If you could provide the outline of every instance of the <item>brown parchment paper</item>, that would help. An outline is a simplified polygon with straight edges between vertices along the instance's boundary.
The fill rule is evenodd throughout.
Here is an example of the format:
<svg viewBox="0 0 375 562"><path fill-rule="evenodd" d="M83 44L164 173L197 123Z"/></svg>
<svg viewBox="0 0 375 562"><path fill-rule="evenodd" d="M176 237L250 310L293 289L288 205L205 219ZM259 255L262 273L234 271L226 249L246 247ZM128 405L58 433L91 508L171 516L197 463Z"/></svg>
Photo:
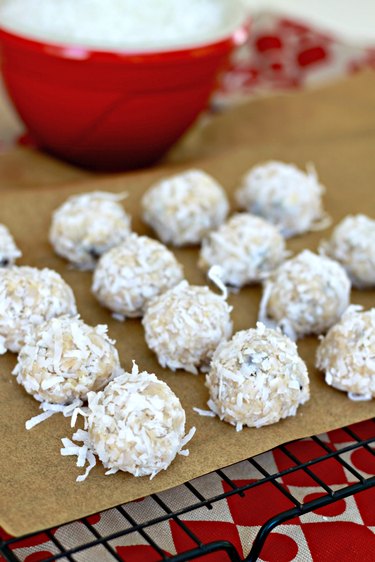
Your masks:
<svg viewBox="0 0 375 562"><path fill-rule="evenodd" d="M273 97L267 96L255 98L228 111L219 112L214 119L203 119L182 138L178 145L167 155L167 162L182 162L199 157L212 155L231 147L245 143L252 146L267 145L271 143L280 144L298 145L302 142L313 142L340 139L349 136L353 138L375 130L375 73L372 69L350 77L341 77L341 79L317 88L294 92L286 92Z"/></svg>
<svg viewBox="0 0 375 562"><path fill-rule="evenodd" d="M124 324L113 320L109 312L99 306L90 293L91 273L71 270L66 263L54 255L47 241L51 212L70 194L95 189L129 190L126 209L132 214L135 232L151 234L139 217L139 200L146 188L161 174L160 169L106 179L97 179L57 189L1 194L0 220L9 226L24 254L21 263L41 267L47 266L56 269L74 289L81 315L89 324L108 323L110 336L116 338L123 367L130 368L132 358L144 369L154 372L168 383L180 398L187 413L187 430L194 424L197 428L196 435L189 445L190 457L178 457L169 469L153 479L137 478L121 473L106 478L100 464L93 470L85 483L76 483L75 478L83 470L76 467L74 457L60 457L61 437L72 436L68 421L58 414L30 431L24 429L25 421L38 413L38 403L24 392L11 375L16 356L9 354L0 358L0 421L2 445L0 470L1 500L1 525L11 534L19 535L59 524L171 487L208 472L269 449L283 442L325 431L368 418L374 414L374 402L351 402L344 393L327 387L313 365L317 340L308 337L299 343L299 350L308 365L311 379L311 400L298 410L297 416L260 429L245 429L239 433L231 426L216 419L201 417L192 410L193 406L206 409L207 394L203 375L196 376L182 372L174 373L161 369L145 344L140 320L127 320ZM314 162L322 181L327 187L325 206L336 222L348 213L364 212L374 215L375 135L369 134L361 137L302 143L294 146L243 147L195 164L211 173L225 186L230 196L244 171L257 162L272 158L295 162L302 167L307 162ZM260 294L260 287L248 287L231 297L235 330L253 326L256 320ZM186 276L191 283L204 284L206 279L196 266L197 249L180 249L175 252L185 267ZM316 249L319 240L330 231L306 234L287 243L293 253L305 247ZM375 291L359 292L353 290L352 301L368 307L374 305Z"/></svg>
<svg viewBox="0 0 375 562"><path fill-rule="evenodd" d="M257 147L270 144L297 145L301 142L316 142L363 135L375 130L375 71L367 70L320 86L302 91L256 97L236 107L208 115L203 115L172 150L157 165L158 169L168 167L207 157L241 144ZM19 143L14 146L14 141L24 130L0 84L0 192L7 190L49 189L60 184L93 177L93 173L64 163L44 153Z"/></svg>

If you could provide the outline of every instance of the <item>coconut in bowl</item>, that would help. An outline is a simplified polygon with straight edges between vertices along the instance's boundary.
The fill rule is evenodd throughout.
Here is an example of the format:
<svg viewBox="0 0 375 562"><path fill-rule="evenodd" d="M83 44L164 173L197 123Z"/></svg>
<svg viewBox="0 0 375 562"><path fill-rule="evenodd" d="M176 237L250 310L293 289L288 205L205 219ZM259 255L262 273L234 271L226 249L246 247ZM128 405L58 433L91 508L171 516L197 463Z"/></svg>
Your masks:
<svg viewBox="0 0 375 562"><path fill-rule="evenodd" d="M205 107L214 88L218 74L225 64L234 46L245 39L248 22L245 8L240 0L116 0L32 0L0 0L0 40L1 70L10 98L37 146L67 161L90 168L116 170L140 167L157 161L189 127Z"/></svg>

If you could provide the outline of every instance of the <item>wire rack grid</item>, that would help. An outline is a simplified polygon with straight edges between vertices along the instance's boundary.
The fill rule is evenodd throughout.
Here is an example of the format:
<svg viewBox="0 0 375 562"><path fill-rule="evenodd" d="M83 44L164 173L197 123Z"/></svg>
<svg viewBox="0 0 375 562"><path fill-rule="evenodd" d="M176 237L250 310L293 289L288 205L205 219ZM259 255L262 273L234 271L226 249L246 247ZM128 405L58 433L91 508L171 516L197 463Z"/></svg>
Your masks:
<svg viewBox="0 0 375 562"><path fill-rule="evenodd" d="M211 553L220 553L232 562L252 562L257 560L268 536L278 525L375 486L375 468L373 476L365 475L355 468L349 459L352 452L360 449L365 451L375 459L375 417L371 422L374 436L366 439L361 438L351 427L342 428L351 444L337 448L332 448L319 436L310 437L321 453L306 462L297 457L292 442L277 447L278 454L283 456L287 467L283 470L272 473L262 464L262 455L244 461L249 470L250 481L243 485L239 485L227 474L230 467L210 473L210 478L218 477L225 485L225 491L207 498L197 479L183 485L189 492L191 499L188 505L173 505L165 499L165 493L154 494L148 498L156 509L151 509L149 518L137 521L129 508L132 504L119 505L111 510L111 514L116 513L116 527L114 531L103 535L92 522L92 517L83 518L80 522L87 531L87 539L70 547L60 541L53 529L44 531L45 538L54 545L56 552L52 557L43 558L44 562L60 561L79 562L87 560L98 560L126 562L126 557L121 556L115 546L117 540L131 535L141 537L143 543L149 546L153 553L152 560L183 562L199 559L203 561ZM246 505L247 492L255 488L261 489L266 485L274 487L289 503L290 507L275 514L265 520L253 542L249 547L245 557L241 556L236 546L226 539L205 542L183 521L183 517L198 510L213 510L215 506L232 497L242 498L244 502L244 509L256 509L256 506ZM158 529L165 522L172 522L186 537L191 547L175 555L169 555L158 543ZM303 502L280 479L303 472L321 491L312 500ZM351 482L335 490L319 476L319 465L327 461L342 466L351 477ZM25 540L39 534L35 534L20 538L11 538L2 542L0 549L2 555L8 562L20 562L17 551Z"/></svg>

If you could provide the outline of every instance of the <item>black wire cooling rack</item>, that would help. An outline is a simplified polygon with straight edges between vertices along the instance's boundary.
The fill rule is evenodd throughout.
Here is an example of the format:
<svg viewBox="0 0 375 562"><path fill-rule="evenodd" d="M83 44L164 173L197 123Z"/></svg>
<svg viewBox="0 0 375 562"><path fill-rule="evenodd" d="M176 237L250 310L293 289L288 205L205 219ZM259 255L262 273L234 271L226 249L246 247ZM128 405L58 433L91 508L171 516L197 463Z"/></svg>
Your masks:
<svg viewBox="0 0 375 562"><path fill-rule="evenodd" d="M239 487L228 475L228 469L217 470L209 476L225 482L226 491L213 497L206 497L196 484L199 479L183 484L188 490L192 499L191 504L177 507L168 504L162 494L154 494L150 497L157 508L158 515L142 521L136 520L129 512L129 504L116 506L117 524L116 530L110 534L102 536L90 517L80 520L88 532L89 540L69 548L63 545L51 529L44 531L46 537L54 546L56 553L48 558L43 558L44 562L60 561L79 562L83 560L99 560L124 562L112 542L130 535L136 538L142 538L142 543L150 546L153 553L152 560L180 562L192 561L199 557L204 557L215 552L225 554L230 562L256 561L260 555L266 539L275 527L290 520L367 489L375 485L375 476L365 476L358 471L350 461L351 452L360 449L365 450L375 458L375 418L369 422L373 425L373 438L362 439L351 427L342 428L351 443L340 448L334 449L318 436L311 437L321 453L314 459L304 462L295 456L290 443L279 446L275 449L287 459L288 469L271 474L262 464L262 456L247 459L249 471L253 474L256 469L261 478ZM185 515L197 510L212 510L216 504L233 496L242 497L246 503L246 493L253 488L268 485L276 488L288 501L291 507L272 516L262 525L245 558L241 556L236 548L230 541L224 539L205 544L188 526L182 519ZM173 522L189 540L192 548L170 557L157 542L157 528L167 521ZM303 473L309 477L320 494L315 494L315 499L302 503L279 479L294 473ZM335 490L317 475L319 464L329 461L338 464L346 470L353 482ZM24 540L41 534L36 533L26 537L10 539L1 543L0 552L8 562L18 562L22 559L17 556L17 550ZM252 507L244 505L244 510ZM99 554L98 547L103 554Z"/></svg>

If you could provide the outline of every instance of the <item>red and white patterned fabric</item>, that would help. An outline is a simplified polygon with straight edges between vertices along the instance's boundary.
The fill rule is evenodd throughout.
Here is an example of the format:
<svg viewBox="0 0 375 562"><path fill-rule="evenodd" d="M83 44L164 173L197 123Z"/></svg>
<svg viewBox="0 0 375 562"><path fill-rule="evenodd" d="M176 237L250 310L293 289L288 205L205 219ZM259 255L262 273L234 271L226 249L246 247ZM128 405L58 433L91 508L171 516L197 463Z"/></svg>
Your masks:
<svg viewBox="0 0 375 562"><path fill-rule="evenodd" d="M260 13L252 18L248 41L233 54L228 70L223 76L215 99L218 104L229 104L256 94L280 90L294 90L308 85L326 82L369 66L375 68L375 45L361 47L348 44L303 23L268 13Z"/></svg>
<svg viewBox="0 0 375 562"><path fill-rule="evenodd" d="M375 47L361 48L347 45L320 31L287 19L264 13L253 18L251 33L248 42L234 54L227 72L222 78L215 100L219 104L229 104L255 94L277 90L298 89L308 84L327 81L367 66L375 66ZM269 536L262 551L260 560L264 562L309 562L314 561L371 562L375 561L375 487L278 526ZM211 510L204 508L188 513L180 518L205 544L219 539L230 541L242 557L247 556L257 532L269 517L292 507L289 500L271 484L263 484L246 492L244 498L235 495L214 504ZM168 555L184 552L196 546L178 524L171 520L147 529L148 533ZM161 558L138 532L111 541L111 545L125 562L153 562ZM58 553L58 549L45 533L41 533L16 545L14 553L21 562L39 562ZM298 471L281 478L282 482L294 496L305 502L322 494L322 489L307 475ZM56 529L52 532L66 550L95 539L90 530L80 521ZM354 477L334 460L328 460L315 466L316 473L335 490L354 482ZM89 518L90 523L100 535L105 536L124 529L124 518L117 510L112 509ZM137 521L146 521L165 513L150 497L126 505L127 512ZM228 484L214 473L195 480L194 485L207 498L228 491ZM197 501L184 485L158 495L172 509L178 509ZM375 457L362 448L349 454L352 465L366 477L375 475ZM289 448L302 461L321 456L322 452L313 440L308 439L289 444ZM264 467L272 473L288 468L286 457L277 449L257 457ZM249 474L249 463L243 462L228 468L225 473L239 486L259 478L259 473ZM114 559L102 545L75 555L77 562L110 562ZM348 434L339 429L320 436L333 449L345 447L350 441ZM373 437L374 423L364 422L355 426L355 431L363 438ZM219 562L229 560L224 553L215 553L201 558L202 562ZM0 535L4 539L9 538L3 530Z"/></svg>

